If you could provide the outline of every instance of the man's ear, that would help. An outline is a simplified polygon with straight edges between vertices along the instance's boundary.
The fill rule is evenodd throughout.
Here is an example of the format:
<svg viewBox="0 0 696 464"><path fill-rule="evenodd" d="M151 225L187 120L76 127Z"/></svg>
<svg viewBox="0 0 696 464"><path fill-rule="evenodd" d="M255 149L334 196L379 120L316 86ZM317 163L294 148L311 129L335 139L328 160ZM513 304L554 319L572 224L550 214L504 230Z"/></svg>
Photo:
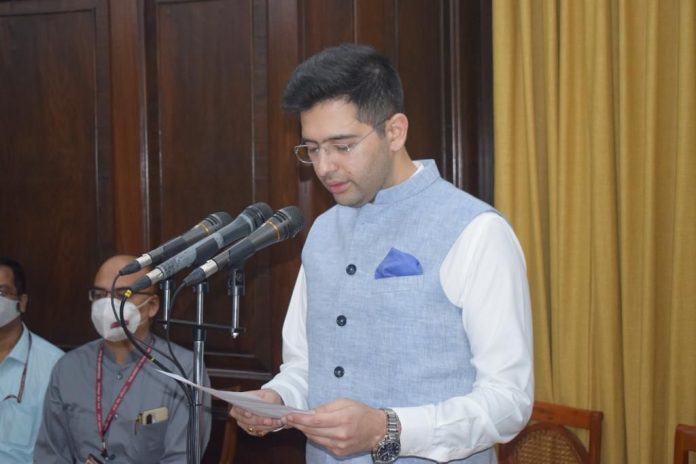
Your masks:
<svg viewBox="0 0 696 464"><path fill-rule="evenodd" d="M27 308L29 299L27 294L25 293L20 296L18 302L18 307L19 311L23 314L26 313Z"/></svg>
<svg viewBox="0 0 696 464"><path fill-rule="evenodd" d="M404 146L406 141L408 130L408 119L404 113L395 113L385 124L385 135L390 147L390 150L394 152L401 150Z"/></svg>
<svg viewBox="0 0 696 464"><path fill-rule="evenodd" d="M152 319L156 316L159 310L160 306L160 301L159 297L156 293L155 295L151 296L146 305L148 318Z"/></svg>

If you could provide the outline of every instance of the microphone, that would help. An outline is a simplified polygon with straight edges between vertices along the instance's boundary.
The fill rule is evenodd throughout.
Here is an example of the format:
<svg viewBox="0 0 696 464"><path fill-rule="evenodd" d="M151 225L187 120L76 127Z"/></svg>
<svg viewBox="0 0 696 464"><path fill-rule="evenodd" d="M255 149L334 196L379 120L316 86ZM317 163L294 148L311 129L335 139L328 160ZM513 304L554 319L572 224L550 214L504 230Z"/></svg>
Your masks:
<svg viewBox="0 0 696 464"><path fill-rule="evenodd" d="M173 256L192 244L209 235L229 223L232 219L228 213L224 212L217 212L210 215L183 234L167 242L155 249L142 255L125 266L119 272L120 276L131 274L136 272L149 265L159 263Z"/></svg>
<svg viewBox="0 0 696 464"><path fill-rule="evenodd" d="M235 220L221 228L210 236L206 237L170 258L145 275L136 280L130 288L131 292L138 292L174 275L181 270L194 264L199 264L213 256L219 250L239 239L248 235L270 218L273 213L271 207L264 203L259 202L247 207Z"/></svg>
<svg viewBox="0 0 696 464"><path fill-rule="evenodd" d="M301 210L295 206L289 206L279 210L268 220L248 236L234 244L227 249L194 270L182 282L182 286L191 286L201 282L220 270L233 266L239 265L256 252L275 243L294 237L304 227L304 220Z"/></svg>

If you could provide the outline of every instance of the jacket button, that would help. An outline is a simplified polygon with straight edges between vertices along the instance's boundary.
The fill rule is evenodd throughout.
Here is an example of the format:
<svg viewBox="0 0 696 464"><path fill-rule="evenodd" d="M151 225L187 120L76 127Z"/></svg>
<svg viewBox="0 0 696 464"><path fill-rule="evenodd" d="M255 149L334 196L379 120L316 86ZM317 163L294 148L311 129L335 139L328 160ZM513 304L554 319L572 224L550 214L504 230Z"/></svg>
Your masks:
<svg viewBox="0 0 696 464"><path fill-rule="evenodd" d="M335 377L340 378L344 375L344 369L340 366L339 366L334 369L334 373Z"/></svg>
<svg viewBox="0 0 696 464"><path fill-rule="evenodd" d="M347 319L344 315L339 315L336 320L337 325L342 327L346 325Z"/></svg>
<svg viewBox="0 0 696 464"><path fill-rule="evenodd" d="M348 275L354 275L356 271L356 267L354 264L350 264L346 267L346 271Z"/></svg>

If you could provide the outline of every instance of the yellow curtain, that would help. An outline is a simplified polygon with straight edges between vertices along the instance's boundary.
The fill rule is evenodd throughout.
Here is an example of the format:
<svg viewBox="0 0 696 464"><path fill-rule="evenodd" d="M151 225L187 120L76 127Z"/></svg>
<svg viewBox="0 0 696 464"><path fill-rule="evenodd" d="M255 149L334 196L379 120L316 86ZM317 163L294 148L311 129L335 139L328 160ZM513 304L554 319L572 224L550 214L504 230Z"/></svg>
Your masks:
<svg viewBox="0 0 696 464"><path fill-rule="evenodd" d="M672 462L674 428L678 422L696 424L696 0L493 0L493 18L495 146L495 204L513 223L525 249L533 301L537 399L604 411L602 459L605 463L655 464Z"/></svg>

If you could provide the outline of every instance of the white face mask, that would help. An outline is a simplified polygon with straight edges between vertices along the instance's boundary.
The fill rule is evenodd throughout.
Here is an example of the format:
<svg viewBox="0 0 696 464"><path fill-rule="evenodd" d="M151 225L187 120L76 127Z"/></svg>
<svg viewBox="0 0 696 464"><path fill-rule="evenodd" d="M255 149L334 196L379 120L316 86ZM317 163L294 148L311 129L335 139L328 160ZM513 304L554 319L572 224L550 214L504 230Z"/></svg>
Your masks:
<svg viewBox="0 0 696 464"><path fill-rule="evenodd" d="M17 318L21 314L19 310L19 301L10 299L0 295L0 328L5 326Z"/></svg>
<svg viewBox="0 0 696 464"><path fill-rule="evenodd" d="M124 340L128 337L114 314L111 303L111 298L106 297L97 300L92 303L91 317L95 328L101 337L107 340L115 342ZM149 302L150 297L138 306L128 300L124 307L124 318L128 329L131 333L135 332L141 323L141 316L138 308ZM116 312L120 311L120 304L119 300L114 300L116 307Z"/></svg>

